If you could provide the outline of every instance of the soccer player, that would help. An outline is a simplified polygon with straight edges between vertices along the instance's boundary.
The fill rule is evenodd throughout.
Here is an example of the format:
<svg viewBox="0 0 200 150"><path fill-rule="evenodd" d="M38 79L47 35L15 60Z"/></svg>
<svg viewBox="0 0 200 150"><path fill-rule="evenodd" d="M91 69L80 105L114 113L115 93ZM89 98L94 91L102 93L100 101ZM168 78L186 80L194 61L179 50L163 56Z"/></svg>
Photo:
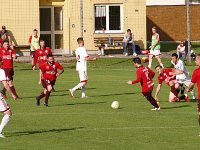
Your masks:
<svg viewBox="0 0 200 150"><path fill-rule="evenodd" d="M30 46L30 54L32 58L32 68L34 64L34 59L36 50L39 48L40 44L39 45L40 41L39 43L40 39L40 37L39 37L37 29L35 29L34 28L33 33L29 38L29 41L28 42Z"/></svg>
<svg viewBox="0 0 200 150"><path fill-rule="evenodd" d="M48 54L47 57L47 62L42 65L40 69L41 69L42 75L42 84L44 89L40 95L36 97L36 105L38 106L40 105L40 101L44 96L45 98L44 106L48 106L48 103L49 97L54 85L55 85L56 79L59 75L61 75L64 71L63 67L57 62L55 61L53 56L51 55L53 54Z"/></svg>
<svg viewBox="0 0 200 150"><path fill-rule="evenodd" d="M40 40L40 46L36 51L34 60L33 67L32 69L35 70L36 63L38 62L39 64L39 70L43 64L46 63L47 59L47 55L50 54L52 54L52 52L50 48L48 47L46 47L45 42L46 41ZM39 80L38 84L41 84L41 78L42 74L40 70L39 75Z"/></svg>
<svg viewBox="0 0 200 150"><path fill-rule="evenodd" d="M5 100L0 93L0 110L4 115L1 122L0 127L0 138L4 138L4 136L2 132L4 128L8 123L12 114L11 110L10 109L10 108ZM9 93L11 93L12 96L15 101L17 98L15 94L11 91L9 85L8 85L5 73L3 69L0 69L0 81L4 86ZM0 57L0 67L2 64L2 60Z"/></svg>
<svg viewBox="0 0 200 150"><path fill-rule="evenodd" d="M188 87L187 91L189 92L193 90L194 88L195 83L197 83L198 93L198 117L199 127L200 125L200 54L198 54L195 60L196 64L198 67L199 68L196 68L193 72L191 82ZM199 135L200 137L200 133L199 131Z"/></svg>
<svg viewBox="0 0 200 150"><path fill-rule="evenodd" d="M15 51L11 48L10 49L9 42L5 40L3 43L3 47L0 50L0 58L2 59L3 63L1 66L1 68L5 71L6 77L6 79L11 90L17 98L19 98L16 92L13 81L14 72L13 63L13 59L17 59ZM4 98L7 98L6 93L6 88L3 88L3 89L1 93Z"/></svg>
<svg viewBox="0 0 200 150"><path fill-rule="evenodd" d="M172 54L171 62L174 66L175 70L174 75L176 75L175 88L177 89L179 88L181 84L186 84L184 85L188 87L191 81L191 79L189 75L189 73L185 66L183 61L179 59L177 54L175 53ZM191 91L192 97L192 99L196 99L195 97L194 90ZM186 93L184 96L183 94L183 99L185 95L185 99L187 99L188 96L187 95Z"/></svg>
<svg viewBox="0 0 200 150"><path fill-rule="evenodd" d="M155 56L155 57L158 61L161 67L162 65L163 69L164 67L161 61L160 52L160 42L159 33L158 35L156 27L153 27L152 30L153 36L152 34L152 39L151 46L148 48L150 48L149 59L149 63L148 67L151 68L152 62L153 57Z"/></svg>
<svg viewBox="0 0 200 150"><path fill-rule="evenodd" d="M155 94L155 99L158 100L158 94L161 89L162 84L163 80L168 86L170 86L171 89L169 95L169 102L174 102L179 101L183 98L181 96L179 99L177 89L175 87L175 82L176 78L173 72L174 72L172 68L165 68L167 69L161 68L163 67L159 65L155 67L156 71L159 75L158 76L158 83ZM188 101L188 99L184 99L187 101Z"/></svg>
<svg viewBox="0 0 200 150"><path fill-rule="evenodd" d="M77 89L81 88L82 90L82 94L81 98L85 98L87 97L85 93L85 87L87 83L88 79L87 72L87 61L92 60L96 60L96 57L92 58L94 57L89 57L89 55L88 55L85 47L84 46L84 39L81 37L80 36L77 40L77 42L79 46L76 50L75 55L76 53L76 61L77 59L76 67L76 71L77 71L79 75L80 81L74 88L70 89L69 90L70 95L73 97L74 97L74 93Z"/></svg>
<svg viewBox="0 0 200 150"><path fill-rule="evenodd" d="M160 110L160 107L157 101L152 97L152 93L154 85L153 80L152 80L155 74L152 70L147 67L143 66L141 63L141 61L139 57L135 57L137 58L133 58L133 62L137 69L136 73L137 77L137 79L133 81L130 80L126 83L131 84L139 83L140 81L142 88L142 93L147 100L154 106L154 109L151 110Z"/></svg>

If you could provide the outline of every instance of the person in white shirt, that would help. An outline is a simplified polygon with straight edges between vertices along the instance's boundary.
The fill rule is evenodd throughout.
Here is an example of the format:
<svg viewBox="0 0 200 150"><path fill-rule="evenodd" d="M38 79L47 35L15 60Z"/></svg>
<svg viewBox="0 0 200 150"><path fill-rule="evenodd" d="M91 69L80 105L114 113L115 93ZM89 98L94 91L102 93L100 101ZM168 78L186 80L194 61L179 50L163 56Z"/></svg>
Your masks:
<svg viewBox="0 0 200 150"><path fill-rule="evenodd" d="M179 45L178 45L176 50L177 52L178 57L181 58L185 58L185 47L183 41L181 41Z"/></svg>
<svg viewBox="0 0 200 150"><path fill-rule="evenodd" d="M172 58L171 62L174 66L175 70L174 75L176 75L175 88L177 89L179 88L181 84L183 84L187 87L189 87L190 81L191 83L191 79L189 73L189 72L186 68L183 61L179 59L177 54L175 53L172 54ZM195 97L194 90L191 91L192 97L193 99L197 99ZM187 97L186 93L185 96Z"/></svg>
<svg viewBox="0 0 200 150"><path fill-rule="evenodd" d="M4 115L1 122L0 127L0 138L4 138L5 137L2 132L4 128L8 123L12 114L12 113L9 106L8 105L6 101L2 96L0 92L0 110ZM17 98L17 96L11 91L9 86L6 80L6 76L4 70L2 69L0 69L0 81L6 89L9 93L10 92L14 100L18 99ZM2 59L0 57L0 68L2 64Z"/></svg>
<svg viewBox="0 0 200 150"><path fill-rule="evenodd" d="M79 46L76 50L75 52L76 56L77 63L76 64L76 71L77 71L79 75L80 81L74 88L70 89L69 90L70 95L73 97L74 97L74 93L77 89L81 88L82 90L82 94L81 98L83 98L87 97L85 93L85 85L86 85L88 80L87 71L87 61L90 60L96 60L96 57L93 58L88 55L85 47L84 46L84 41L82 37L79 37L77 40Z"/></svg>

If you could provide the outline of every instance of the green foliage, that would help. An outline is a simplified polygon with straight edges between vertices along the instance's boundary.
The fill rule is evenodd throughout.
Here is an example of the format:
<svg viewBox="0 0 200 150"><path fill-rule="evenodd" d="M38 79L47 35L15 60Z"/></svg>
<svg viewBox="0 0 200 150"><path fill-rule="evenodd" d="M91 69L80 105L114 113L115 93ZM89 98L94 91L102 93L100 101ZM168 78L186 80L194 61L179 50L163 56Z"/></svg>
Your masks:
<svg viewBox="0 0 200 150"><path fill-rule="evenodd" d="M0 139L0 149L17 150L148 150L175 150L179 149L198 150L200 146L198 134L197 111L197 107L196 102L187 103L183 102L177 103L168 103L168 99L169 87L163 84L162 89L159 95L159 99L161 104L161 110L154 112L150 110L152 107L146 99L141 94L140 84L132 85L128 85L126 81L135 79L135 69L131 59L108 58L104 59L98 59L95 66L93 62L89 62L88 67L89 82L86 88L86 93L89 97L85 99L80 99L81 93L79 89L75 94L75 99L70 98L68 94L67 89L71 88L79 82L78 76L74 68L75 62L71 62L71 64L64 64L65 72L58 79L55 87L56 91L51 94L49 102L49 107L47 108L42 105L39 107L35 106L35 97L41 93L42 89L41 85L37 85L38 77L38 71L31 71L31 65L26 64L16 63L15 76L15 81L16 88L19 94L24 99L17 101L11 100L10 95L7 101L11 107L13 112L13 116L9 124L5 129L5 139ZM110 105L115 100L120 102L121 108L117 110L111 109ZM165 66L169 67L170 63L169 59L163 59ZM189 70L191 71L195 68L190 65ZM152 69L158 63L154 61ZM156 86L157 75L154 80ZM42 104L44 100L41 101Z"/></svg>

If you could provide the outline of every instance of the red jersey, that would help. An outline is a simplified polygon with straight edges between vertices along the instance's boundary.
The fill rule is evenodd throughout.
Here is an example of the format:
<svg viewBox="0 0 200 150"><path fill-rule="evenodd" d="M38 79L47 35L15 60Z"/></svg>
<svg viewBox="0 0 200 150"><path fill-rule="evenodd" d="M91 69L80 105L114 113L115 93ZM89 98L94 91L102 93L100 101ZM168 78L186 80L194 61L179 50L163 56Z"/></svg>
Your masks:
<svg viewBox="0 0 200 150"><path fill-rule="evenodd" d="M0 49L0 56L2 59L3 63L1 67L2 68L13 68L13 56L14 58L16 54L14 50L10 48L7 50L3 47L1 48Z"/></svg>
<svg viewBox="0 0 200 150"><path fill-rule="evenodd" d="M132 85L133 84L140 82L142 87L142 92L146 92L152 90L153 88L153 84L154 86L153 80L152 80L155 74L152 70L147 67L143 66L140 66L137 70L136 72L137 78L136 80L132 81Z"/></svg>
<svg viewBox="0 0 200 150"><path fill-rule="evenodd" d="M52 54L52 52L50 48L49 47L45 47L45 49L42 49L40 48L36 50L34 61L34 65L32 66L35 66L38 61L39 64L39 68L41 68L41 67L47 60L47 56L48 54Z"/></svg>
<svg viewBox="0 0 200 150"><path fill-rule="evenodd" d="M193 71L191 82L193 83L197 83L198 93L198 98L200 101L200 67L199 67Z"/></svg>
<svg viewBox="0 0 200 150"><path fill-rule="evenodd" d="M159 74L158 77L158 83L161 84L162 84L163 81L165 81L165 83L169 85L169 81L175 80L176 79L174 75L172 75L173 69L171 68L166 68L168 69L164 69L162 74ZM169 80L165 80L169 78L170 78Z"/></svg>
<svg viewBox="0 0 200 150"><path fill-rule="evenodd" d="M42 68L40 68L43 74L43 78L45 79L52 80L50 81L56 80L57 69L61 70L64 68L57 62L55 62L51 65L47 62L40 67Z"/></svg>
<svg viewBox="0 0 200 150"><path fill-rule="evenodd" d="M2 46L3 45L3 41L0 37L0 45Z"/></svg>

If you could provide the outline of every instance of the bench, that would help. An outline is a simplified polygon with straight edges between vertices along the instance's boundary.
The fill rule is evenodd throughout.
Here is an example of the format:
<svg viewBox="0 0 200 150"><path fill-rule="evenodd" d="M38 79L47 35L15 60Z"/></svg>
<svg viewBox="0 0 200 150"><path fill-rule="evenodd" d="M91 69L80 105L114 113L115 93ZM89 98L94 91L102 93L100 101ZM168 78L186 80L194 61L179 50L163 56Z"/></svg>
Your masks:
<svg viewBox="0 0 200 150"><path fill-rule="evenodd" d="M120 49L123 49L123 42L122 44L123 37L95 37L94 40L95 47L98 47L101 52L101 55L104 55L104 50L118 49L122 50Z"/></svg>

